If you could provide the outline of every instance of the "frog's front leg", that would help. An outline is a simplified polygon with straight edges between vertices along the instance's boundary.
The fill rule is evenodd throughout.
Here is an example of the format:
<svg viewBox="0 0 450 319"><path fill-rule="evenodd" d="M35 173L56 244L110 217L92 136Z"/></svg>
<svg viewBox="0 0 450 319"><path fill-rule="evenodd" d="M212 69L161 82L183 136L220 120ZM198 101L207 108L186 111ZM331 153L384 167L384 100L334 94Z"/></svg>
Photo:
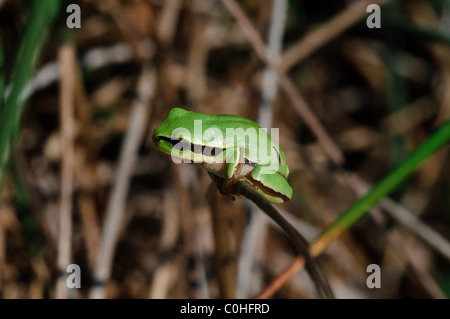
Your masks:
<svg viewBox="0 0 450 319"><path fill-rule="evenodd" d="M240 175L244 161L244 151L240 148L234 147L225 150L214 157L204 161L203 166L207 169L210 176L215 183L222 194L237 195L234 189L234 185Z"/></svg>
<svg viewBox="0 0 450 319"><path fill-rule="evenodd" d="M206 168L208 172L214 174L214 175L224 179L233 179L237 177L241 172L242 164L244 164L244 151L240 148L234 147L225 150L217 155L212 157L213 156L204 156L202 165Z"/></svg>
<svg viewBox="0 0 450 319"><path fill-rule="evenodd" d="M237 147L233 147L225 150L226 175L228 180L232 180L235 179L240 176L241 169L245 162L244 151L242 148Z"/></svg>
<svg viewBox="0 0 450 319"><path fill-rule="evenodd" d="M221 163L221 167L220 172L217 170L214 172L214 176L210 174L217 185L222 194L238 195L235 190L235 185L239 178L244 177L241 174L242 168L245 162L244 151L242 148L236 147L227 149L216 157L215 160L216 163ZM215 166L216 170L219 166Z"/></svg>
<svg viewBox="0 0 450 319"><path fill-rule="evenodd" d="M223 192L227 194L238 195L235 189L235 185L241 176L241 171L243 166L245 162L244 153L244 149L237 147L232 147L234 148L226 149L225 160L226 179L223 184Z"/></svg>

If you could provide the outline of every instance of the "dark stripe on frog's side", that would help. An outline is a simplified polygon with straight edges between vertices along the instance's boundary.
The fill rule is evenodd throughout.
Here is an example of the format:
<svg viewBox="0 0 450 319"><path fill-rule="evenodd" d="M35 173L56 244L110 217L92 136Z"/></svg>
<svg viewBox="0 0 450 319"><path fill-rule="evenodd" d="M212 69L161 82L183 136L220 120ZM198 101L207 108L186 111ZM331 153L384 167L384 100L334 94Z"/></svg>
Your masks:
<svg viewBox="0 0 450 319"><path fill-rule="evenodd" d="M161 136L159 136L155 139L165 141L173 145L173 146L177 145L181 142L181 148L185 149L189 148L190 149L192 153L199 154L203 154L206 152L212 156L219 154L225 150L226 149L215 147L211 147L204 145L193 144L181 138L174 140L169 137ZM218 150L218 152L215 151Z"/></svg>
<svg viewBox="0 0 450 319"><path fill-rule="evenodd" d="M270 196L275 197L282 198L284 202L285 201L288 201L290 198L285 195L274 190L270 188L269 188L260 182L256 180L251 177L251 174L248 174L247 177L251 182L252 184L253 185L260 189L265 193Z"/></svg>
<svg viewBox="0 0 450 319"><path fill-rule="evenodd" d="M180 144L178 143L182 143L181 145L183 149L190 149L192 153L199 154L204 154L206 151L212 157L213 157L227 150L225 149L227 148L211 147L204 145L197 144L193 144L181 138L174 140L169 137L161 136L159 136L155 139L165 141L173 145L174 146ZM244 164L246 164L254 167L258 166L258 164L249 160L246 158L244 158Z"/></svg>

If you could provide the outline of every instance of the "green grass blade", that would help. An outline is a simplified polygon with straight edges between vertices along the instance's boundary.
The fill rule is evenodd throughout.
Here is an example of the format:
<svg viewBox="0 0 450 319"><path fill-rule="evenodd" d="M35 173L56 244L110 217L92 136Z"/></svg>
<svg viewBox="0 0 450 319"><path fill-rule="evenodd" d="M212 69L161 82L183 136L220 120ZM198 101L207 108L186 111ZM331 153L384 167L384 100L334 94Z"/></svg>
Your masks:
<svg viewBox="0 0 450 319"><path fill-rule="evenodd" d="M38 61L46 35L53 19L57 14L60 4L60 0L36 0L32 2L30 16L27 23L14 66L13 73L10 81L11 85L11 89L9 94L6 98L5 104L0 117L0 184L2 183L5 170L12 151L12 147L16 133L19 131L20 122L24 109L24 101L21 100L21 94L25 86L31 77L37 65Z"/></svg>
<svg viewBox="0 0 450 319"><path fill-rule="evenodd" d="M315 255L322 251L327 247L341 234L348 229L364 216L376 203L391 192L425 160L450 140L450 120L447 120L436 132L402 163L377 184L371 188L371 190L324 230L319 238L317 238L313 244L315 252L312 254Z"/></svg>
<svg viewBox="0 0 450 319"><path fill-rule="evenodd" d="M5 77L4 58L3 47L1 37L0 40L0 117L1 115L3 103L4 91Z"/></svg>

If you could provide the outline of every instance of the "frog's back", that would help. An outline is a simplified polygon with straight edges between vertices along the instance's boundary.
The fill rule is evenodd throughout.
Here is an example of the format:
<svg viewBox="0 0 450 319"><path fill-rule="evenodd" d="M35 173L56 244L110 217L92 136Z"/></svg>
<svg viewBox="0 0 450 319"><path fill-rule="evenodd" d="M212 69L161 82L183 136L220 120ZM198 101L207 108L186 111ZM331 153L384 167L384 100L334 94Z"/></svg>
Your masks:
<svg viewBox="0 0 450 319"><path fill-rule="evenodd" d="M178 108L175 108L170 111L169 116L182 127L187 129L192 134L200 133L200 123L201 123L201 137L194 137L197 142L201 139L201 144L219 148L226 148L231 146L237 146L246 150L246 157L250 160L256 162L260 162L258 154L262 144L259 137L264 136L266 139L267 150L266 154L271 154L274 147L275 151L274 156L276 156L279 163L281 165L280 170L283 175L287 176L288 170L286 165L284 152L273 142L269 134L265 131L260 136L260 129L262 129L256 122L239 116L225 114L211 115L199 113ZM256 150L256 152L251 152L251 150ZM200 120L202 122L195 122Z"/></svg>
<svg viewBox="0 0 450 319"><path fill-rule="evenodd" d="M198 120L202 120L202 127L203 131L211 127L215 127L220 129L225 135L226 131L226 128L241 128L245 129L250 128L254 128L258 129L260 127L257 123L253 121L239 116L227 114L220 114L214 115L199 113L191 111L187 111L183 109L179 108L175 108L171 110L170 115L175 117L179 117L189 130L194 128L194 121Z"/></svg>

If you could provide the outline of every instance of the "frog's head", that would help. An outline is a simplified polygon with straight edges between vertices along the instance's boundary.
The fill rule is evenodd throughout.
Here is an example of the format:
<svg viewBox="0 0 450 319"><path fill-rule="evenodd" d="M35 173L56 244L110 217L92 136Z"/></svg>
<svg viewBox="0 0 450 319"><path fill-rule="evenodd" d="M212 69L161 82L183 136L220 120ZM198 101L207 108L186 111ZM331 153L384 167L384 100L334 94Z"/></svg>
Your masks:
<svg viewBox="0 0 450 319"><path fill-rule="evenodd" d="M156 128L153 133L152 138L153 143L157 149L164 153L164 154L171 155L171 152L174 145L180 141L178 140L172 140L172 135L175 130L179 129L183 122L183 117L184 119L189 111L183 110L185 109L174 107L168 114L166 118L161 125Z"/></svg>

